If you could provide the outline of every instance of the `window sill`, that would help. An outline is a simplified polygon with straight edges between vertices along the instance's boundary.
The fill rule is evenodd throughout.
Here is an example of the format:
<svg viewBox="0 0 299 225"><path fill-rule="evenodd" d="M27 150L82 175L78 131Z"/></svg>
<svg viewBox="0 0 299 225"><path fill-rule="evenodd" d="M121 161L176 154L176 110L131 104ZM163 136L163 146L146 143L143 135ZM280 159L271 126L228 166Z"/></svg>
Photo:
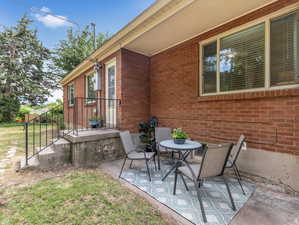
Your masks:
<svg viewBox="0 0 299 225"><path fill-rule="evenodd" d="M87 102L84 104L86 107L91 106L95 106L96 105L96 101L90 101L92 102Z"/></svg>
<svg viewBox="0 0 299 225"><path fill-rule="evenodd" d="M256 99L269 98L278 97L299 96L299 89L298 84L296 87L281 89L275 89L248 91L244 92L232 93L221 93L206 95L198 96L198 100L199 102L210 101L216 101L237 100Z"/></svg>

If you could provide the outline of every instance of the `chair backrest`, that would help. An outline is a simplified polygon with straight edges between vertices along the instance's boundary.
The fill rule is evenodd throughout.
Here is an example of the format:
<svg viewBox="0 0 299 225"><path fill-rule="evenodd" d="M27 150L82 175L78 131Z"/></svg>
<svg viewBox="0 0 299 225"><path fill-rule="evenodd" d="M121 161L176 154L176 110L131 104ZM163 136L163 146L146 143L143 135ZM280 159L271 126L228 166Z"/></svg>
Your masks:
<svg viewBox="0 0 299 225"><path fill-rule="evenodd" d="M246 139L247 138L243 135L241 135L236 145L233 146L230 156L230 161L232 165L235 164L236 160L237 160L240 153L242 149L242 147Z"/></svg>
<svg viewBox="0 0 299 225"><path fill-rule="evenodd" d="M156 144L158 144L162 141L164 140L171 139L171 128L165 127L156 127L155 130L155 136Z"/></svg>
<svg viewBox="0 0 299 225"><path fill-rule="evenodd" d="M122 131L124 132L120 132L120 135L121 141L123 145L124 149L126 153L127 154L128 154L133 151L135 151L135 147L133 143L131 135L129 131Z"/></svg>
<svg viewBox="0 0 299 225"><path fill-rule="evenodd" d="M198 176L200 179L222 175L233 145L231 142L230 144L228 144L214 145L210 147L208 146L204 153L201 165Z"/></svg>

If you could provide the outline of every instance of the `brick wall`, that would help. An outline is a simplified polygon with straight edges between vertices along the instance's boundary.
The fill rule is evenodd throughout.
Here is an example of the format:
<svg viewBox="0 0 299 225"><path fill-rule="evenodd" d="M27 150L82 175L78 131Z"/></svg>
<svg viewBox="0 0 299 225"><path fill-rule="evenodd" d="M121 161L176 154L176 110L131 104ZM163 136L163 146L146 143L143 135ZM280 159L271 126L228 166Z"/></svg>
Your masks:
<svg viewBox="0 0 299 225"><path fill-rule="evenodd" d="M248 143L250 147L272 151L283 152L294 154L299 154L299 89L294 89L256 92L248 93L198 97L199 79L199 42L218 34L275 11L281 8L298 1L290 0L281 0L210 31L152 57L150 63L150 112L159 118L161 126L182 127L193 138L202 141L215 142L236 141L239 135L243 133L248 137Z"/></svg>
<svg viewBox="0 0 299 225"><path fill-rule="evenodd" d="M132 132L137 132L138 124L142 121L148 120L149 116L149 58L140 54L124 49L122 49L100 62L104 65L101 71L104 76L105 73L105 64L114 58L116 58L116 98L121 99L121 104L118 108L118 123L121 130L129 130ZM74 83L75 89L75 97L85 97L85 75L90 74L93 69L89 69L69 83ZM69 107L67 101L67 85L64 85L64 103L65 121L68 122L68 117L71 123L73 120L73 107ZM88 107L95 108L95 105L84 105L80 102L78 107L79 109L77 123L87 124L87 116L80 113L80 109L87 110ZM105 96L105 76L102 77L102 91L98 92L96 96L104 98ZM94 117L90 115L91 110L89 110L89 117Z"/></svg>
<svg viewBox="0 0 299 225"><path fill-rule="evenodd" d="M99 116L94 111L97 105L93 104L84 104L84 99L77 99L77 105L76 109L78 112L78 117L74 118L74 107L68 105L67 98L68 100L67 86L70 84L74 84L75 90L75 98L86 98L86 91L85 76L90 74L94 71L92 67L87 70L71 81L63 86L64 110L65 123L70 124L70 127L72 127L73 121L76 120L76 123L79 129L81 125L88 126L88 118ZM121 79L117 79L121 77L121 51L117 51L117 52L108 57L101 62L103 66L101 70L102 75L101 78L101 91L98 91L96 94L98 98L105 98L105 64L115 58L116 60L116 98L121 99ZM118 115L121 115L121 108L117 108L119 109ZM105 116L105 112L101 112L101 116ZM101 107L103 108L106 106L102 102ZM97 104L100 105L100 103Z"/></svg>
<svg viewBox="0 0 299 225"><path fill-rule="evenodd" d="M143 55L124 49L122 49L121 60L122 65L121 68L121 97L122 101L121 106L121 129L127 129L133 132L137 132L138 125L141 121L145 121L149 119L150 94L149 79L149 58Z"/></svg>

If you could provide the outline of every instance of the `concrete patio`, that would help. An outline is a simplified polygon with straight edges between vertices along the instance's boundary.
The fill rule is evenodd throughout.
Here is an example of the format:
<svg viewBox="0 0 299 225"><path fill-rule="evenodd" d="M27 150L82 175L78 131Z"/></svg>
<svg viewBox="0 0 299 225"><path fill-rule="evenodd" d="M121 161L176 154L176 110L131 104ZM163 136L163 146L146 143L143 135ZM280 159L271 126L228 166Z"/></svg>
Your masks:
<svg viewBox="0 0 299 225"><path fill-rule="evenodd" d="M229 225L295 225L299 224L299 198L294 196L283 193L275 190L275 187L269 188L267 184L260 183L256 183L256 190L240 211L233 219ZM152 205L160 210L162 215L170 224L179 225L191 225L192 223L155 199L135 186L120 178L120 183L148 200ZM100 165L100 169L102 170L116 179L118 178L122 160L116 160L116 161L104 163ZM134 167L142 168L144 165L140 162L134 162Z"/></svg>

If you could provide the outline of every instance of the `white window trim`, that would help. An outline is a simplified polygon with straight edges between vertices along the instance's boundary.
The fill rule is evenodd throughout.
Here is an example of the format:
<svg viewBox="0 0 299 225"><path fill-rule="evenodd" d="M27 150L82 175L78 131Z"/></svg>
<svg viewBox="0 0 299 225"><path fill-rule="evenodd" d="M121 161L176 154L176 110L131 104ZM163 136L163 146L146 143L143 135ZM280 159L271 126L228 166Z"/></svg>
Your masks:
<svg viewBox="0 0 299 225"><path fill-rule="evenodd" d="M67 98L68 106L70 107L74 105L74 103L69 103L71 102L70 99L71 101L70 96L70 87L73 86L74 96L74 102L75 100L75 87L74 83L71 83L67 85Z"/></svg>
<svg viewBox="0 0 299 225"><path fill-rule="evenodd" d="M91 104L97 101L95 99L93 100L89 100L88 97L89 99L88 92L88 85L87 78L90 76L97 76L97 74L98 73L95 72L85 75L85 92L86 104ZM96 82L95 85L97 85ZM96 93L96 88L95 91ZM96 96L94 97L96 98Z"/></svg>
<svg viewBox="0 0 299 225"><path fill-rule="evenodd" d="M299 10L299 3L294 5L290 6L273 13L250 22L237 27L230 30L214 36L211 38L199 42L199 52L200 50L199 59L199 73L200 79L198 79L200 83L199 84L199 96L210 96L230 94L251 92L264 91L277 90L284 89L299 88L299 84L294 84L275 86L270 86L270 21L275 18L285 15L294 11ZM227 36L241 31L248 28L249 28L262 23L266 24L265 25L265 86L261 88L256 88L241 90L230 91L226 91L220 92L220 62L219 58L220 48L220 39ZM217 72L216 76L217 78L216 89L216 93L203 93L203 63L202 59L203 53L203 46L216 41L217 41Z"/></svg>

